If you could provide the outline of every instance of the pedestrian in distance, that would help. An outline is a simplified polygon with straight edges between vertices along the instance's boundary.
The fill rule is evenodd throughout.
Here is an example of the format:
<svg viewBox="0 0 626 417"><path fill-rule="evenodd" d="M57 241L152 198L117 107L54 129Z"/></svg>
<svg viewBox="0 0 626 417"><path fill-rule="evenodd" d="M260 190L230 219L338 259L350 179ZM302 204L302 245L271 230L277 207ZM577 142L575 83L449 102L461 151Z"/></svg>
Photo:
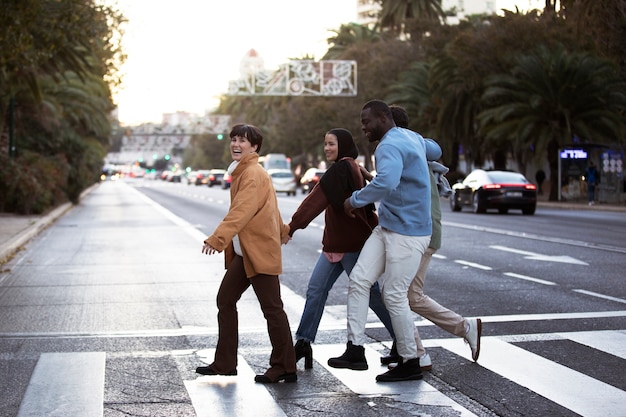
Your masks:
<svg viewBox="0 0 626 417"><path fill-rule="evenodd" d="M441 246L442 238L442 230L441 219L442 215L439 198L441 194L448 197L452 192L449 188L449 184L441 178L449 169L435 161L428 161L431 196L432 235L428 246L422 255L418 269L409 287L408 296L410 309L424 318L429 320L444 330L459 337L463 337L470 347L472 359L477 362L480 351L480 340L482 332L482 323L480 318L465 318L441 305L424 293L423 289L427 270L432 257ZM432 370L432 362L422 343L417 327L414 333L421 370ZM393 104L391 108L393 119L399 127L408 128L408 114L404 108ZM397 348L394 343L389 356L381 358L381 364L389 364L398 362L400 358L397 352Z"/></svg>
<svg viewBox="0 0 626 417"><path fill-rule="evenodd" d="M543 182L545 181L546 177L545 171L541 169L539 169L536 173L535 178L537 183L538 195L543 195Z"/></svg>
<svg viewBox="0 0 626 417"><path fill-rule="evenodd" d="M596 186L599 181L599 174L594 162L590 160L585 172L585 178L587 185L588 206L591 206L595 204L595 194Z"/></svg>
<svg viewBox="0 0 626 417"><path fill-rule="evenodd" d="M254 376L258 383L297 382L295 354L291 338L291 332L287 316L283 308L278 275L282 273L282 260L281 245L289 241L289 227L282 222L275 193L269 176L258 160L263 138L261 131L255 126L237 123L230 132L230 150L233 161L227 171L232 177L230 192L231 202L228 212L212 234L204 242L201 252L210 255L224 251L226 271L217 294L218 320L218 340L213 364L197 367L196 372L203 375L237 375L238 325L237 303L243 293L252 285L266 320L272 349L270 357L270 368L263 374Z"/></svg>
<svg viewBox="0 0 626 417"><path fill-rule="evenodd" d="M350 217L355 209L378 201L379 223L367 240L349 277L349 285L347 311L347 326L348 340L346 350L341 356L328 359L330 367L363 370L368 368L364 348L369 295L372 285L379 279L383 300L390 314L400 359L397 366L376 377L378 382L386 382L422 379L414 333L415 327L407 296L409 286L418 268L420 260L430 241L432 230L429 171L427 160L437 160L441 155L441 148L433 141L426 141L416 132L396 127L389 106L381 100L373 100L366 103L361 110L362 131L370 142L380 141L375 151L377 175L363 188L354 192L344 203L344 208Z"/></svg>
<svg viewBox="0 0 626 417"><path fill-rule="evenodd" d="M358 258L360 250L378 222L374 204L368 204L356 210L354 218L347 216L343 208L344 201L354 191L363 187L365 182L357 161L358 149L350 131L340 128L336 128L326 132L324 140L324 150L327 160L332 164L300 205L293 215L289 225L291 237L297 230L306 228L320 213L325 212L325 224L322 241L322 251L310 277L306 294L306 302L296 334L295 352L297 361L305 359L305 369L311 369L313 364L311 343L314 342L329 292L342 273L350 274ZM369 305L394 338L390 316L382 300L380 291L372 289Z"/></svg>

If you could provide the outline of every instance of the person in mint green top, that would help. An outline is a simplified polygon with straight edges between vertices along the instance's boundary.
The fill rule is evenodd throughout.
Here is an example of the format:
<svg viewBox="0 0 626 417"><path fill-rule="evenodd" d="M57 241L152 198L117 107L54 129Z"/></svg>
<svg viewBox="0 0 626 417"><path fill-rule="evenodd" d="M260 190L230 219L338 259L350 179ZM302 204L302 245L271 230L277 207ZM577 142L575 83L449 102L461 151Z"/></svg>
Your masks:
<svg viewBox="0 0 626 417"><path fill-rule="evenodd" d="M330 367L358 370L369 369L364 355L365 331L370 287L378 280L384 301L390 315L397 343L397 349L401 358L396 367L378 376L375 380L382 382L422 379L414 333L414 323L407 296L409 286L418 268L420 260L430 241L432 232L430 174L427 160L438 160L441 155L441 149L435 141L426 141L418 133L396 126L389 107L384 101L373 100L366 103L361 110L361 123L363 132L370 142L380 141L375 152L376 176L363 188L354 192L344 203L344 208L349 215L355 209L378 201L379 223L366 242L349 277L347 313L348 341L346 350L343 355L328 360Z"/></svg>

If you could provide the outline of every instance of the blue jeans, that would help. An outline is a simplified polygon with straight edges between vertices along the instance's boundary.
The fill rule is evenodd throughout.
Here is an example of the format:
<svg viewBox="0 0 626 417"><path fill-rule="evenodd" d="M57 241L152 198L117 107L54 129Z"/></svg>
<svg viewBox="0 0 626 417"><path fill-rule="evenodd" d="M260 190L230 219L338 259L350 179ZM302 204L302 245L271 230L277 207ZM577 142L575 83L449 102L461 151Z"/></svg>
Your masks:
<svg viewBox="0 0 626 417"><path fill-rule="evenodd" d="M324 254L320 254L309 281L304 310L302 314L299 326L296 332L296 340L300 339L310 342L314 342L324 309L328 294L330 290L343 271L349 275L358 259L359 252L352 252L350 253L345 253L342 260L336 263L330 263ZM380 290L376 282L370 289L370 298L369 305L387 329L393 339L394 335L390 316L383 302Z"/></svg>
<svg viewBox="0 0 626 417"><path fill-rule="evenodd" d="M595 198L595 192L596 184L594 183L588 183L587 186L588 201L590 202L594 202Z"/></svg>

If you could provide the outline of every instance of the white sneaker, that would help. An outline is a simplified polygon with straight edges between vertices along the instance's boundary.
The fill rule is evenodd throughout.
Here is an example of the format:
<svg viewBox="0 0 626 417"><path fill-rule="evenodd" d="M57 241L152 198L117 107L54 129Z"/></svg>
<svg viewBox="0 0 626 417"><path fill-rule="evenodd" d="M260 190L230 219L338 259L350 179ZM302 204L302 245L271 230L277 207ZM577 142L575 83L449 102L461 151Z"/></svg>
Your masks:
<svg viewBox="0 0 626 417"><path fill-rule="evenodd" d="M432 362L430 357L428 353L425 353L424 355L419 358L419 363L421 371L431 371L432 369Z"/></svg>
<svg viewBox="0 0 626 417"><path fill-rule="evenodd" d="M477 318L478 319L469 319L469 329L464 338L465 342L469 344L471 351L472 355L472 359L476 362L479 356L480 350L480 341L482 330L482 324L481 319Z"/></svg>

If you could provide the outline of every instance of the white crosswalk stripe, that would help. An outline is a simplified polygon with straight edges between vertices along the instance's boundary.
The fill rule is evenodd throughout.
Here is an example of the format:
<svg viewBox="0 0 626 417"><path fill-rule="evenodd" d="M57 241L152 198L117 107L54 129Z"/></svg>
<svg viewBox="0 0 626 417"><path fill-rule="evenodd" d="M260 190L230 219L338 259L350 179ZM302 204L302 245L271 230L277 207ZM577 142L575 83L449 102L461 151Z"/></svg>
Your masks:
<svg viewBox="0 0 626 417"><path fill-rule="evenodd" d="M594 416L617 417L623 416L626 409L626 392L520 348L494 337L483 337L481 341L481 355L479 361L480 365L541 395L581 415L590 417ZM469 357L469 350L460 339L447 339L438 341L441 346L459 355Z"/></svg>
<svg viewBox="0 0 626 417"><path fill-rule="evenodd" d="M447 406L455 410L461 416L476 416L424 381L416 381L392 383L377 383L375 379L377 375L383 372L378 366L371 366L380 362L380 354L375 350L366 346L365 352L367 361L370 365L367 371L354 371L347 369L336 369L327 365L328 359L342 353L346 345L324 345L315 347L315 359L351 390L355 393L368 396L378 396L393 395L405 402L428 405ZM406 384L411 384L410 389Z"/></svg>
<svg viewBox="0 0 626 417"><path fill-rule="evenodd" d="M617 362L626 359L626 331L590 331L504 337L490 336L482 338L480 359L476 365L515 383L577 414L585 416L623 416L626 409L626 392L618 388L519 347L512 342L515 338L529 340L569 340L590 348L615 356ZM41 353L26 390L17 417L36 416L90 416L99 417L105 414L104 394L107 356L105 352ZM239 355L238 376L198 376L187 369L185 378L182 382L197 416L255 416L280 417L286 415L266 386L254 382L255 372L244 355ZM477 415L428 382L428 375L424 380L393 383L376 383L375 376L385 370L378 367L381 344L366 345L366 356L371 368L365 372L331 368L327 364L328 358L342 353L345 348L343 344L316 344L314 348L315 366L328 372L341 384L357 395L373 399L388 397L404 404L439 407L453 411L453 415L468 416ZM469 349L461 338L425 339L427 349L440 348L471 361ZM198 351L162 352L163 356L186 356L190 363L210 363L214 355L214 348ZM141 361L141 355L130 352L129 356ZM298 373L303 376L304 371L300 362ZM119 357L120 353L109 356Z"/></svg>
<svg viewBox="0 0 626 417"><path fill-rule="evenodd" d="M105 352L81 352L79 353L43 353L40 357L31 379L18 413L18 417L65 416L73 416L96 417L103 415L103 396L104 388Z"/></svg>
<svg viewBox="0 0 626 417"><path fill-rule="evenodd" d="M237 370L238 376L201 376L194 380L188 380L184 382L198 417L221 416L243 416L280 417L285 415L275 402L265 387L254 382L255 373L242 356L239 356ZM214 349L208 349L197 353L209 365L214 357ZM251 397L255 401L250 401Z"/></svg>

